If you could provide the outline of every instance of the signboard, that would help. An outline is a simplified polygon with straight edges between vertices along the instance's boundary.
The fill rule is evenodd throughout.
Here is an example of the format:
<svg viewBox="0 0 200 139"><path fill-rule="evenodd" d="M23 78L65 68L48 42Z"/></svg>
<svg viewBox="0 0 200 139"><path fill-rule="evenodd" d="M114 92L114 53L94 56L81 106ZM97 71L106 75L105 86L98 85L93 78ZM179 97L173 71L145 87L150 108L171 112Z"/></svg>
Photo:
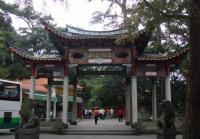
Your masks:
<svg viewBox="0 0 200 139"><path fill-rule="evenodd" d="M54 66L56 67L47 67L43 65L42 66L38 65L37 68L37 77L39 78L43 78L41 77L46 78L56 78L63 77L64 72L63 71L63 67L57 66L57 68L55 64Z"/></svg>
<svg viewBox="0 0 200 139"><path fill-rule="evenodd" d="M148 76L157 76L157 72L145 72L145 75Z"/></svg>
<svg viewBox="0 0 200 139"><path fill-rule="evenodd" d="M63 87L56 87L56 94L63 94ZM69 87L68 92L68 96L73 96L73 89L70 89Z"/></svg>
<svg viewBox="0 0 200 139"><path fill-rule="evenodd" d="M131 48L120 48L116 47L114 48L70 48L69 51L69 63L72 64L130 64L131 62Z"/></svg>
<svg viewBox="0 0 200 139"><path fill-rule="evenodd" d="M63 71L60 71L57 70L53 71L52 75L53 73L53 77L62 77L63 75Z"/></svg>
<svg viewBox="0 0 200 139"><path fill-rule="evenodd" d="M40 69L37 70L37 77L40 78L52 78L52 71L40 68Z"/></svg>
<svg viewBox="0 0 200 139"><path fill-rule="evenodd" d="M166 73L165 66L164 66L160 63L158 64L138 64L137 66L137 70L136 75L142 77L162 77L166 76Z"/></svg>
<svg viewBox="0 0 200 139"><path fill-rule="evenodd" d="M105 59L98 58L94 59L88 59L88 63L94 63L98 64L107 63L111 63L112 61L112 59Z"/></svg>

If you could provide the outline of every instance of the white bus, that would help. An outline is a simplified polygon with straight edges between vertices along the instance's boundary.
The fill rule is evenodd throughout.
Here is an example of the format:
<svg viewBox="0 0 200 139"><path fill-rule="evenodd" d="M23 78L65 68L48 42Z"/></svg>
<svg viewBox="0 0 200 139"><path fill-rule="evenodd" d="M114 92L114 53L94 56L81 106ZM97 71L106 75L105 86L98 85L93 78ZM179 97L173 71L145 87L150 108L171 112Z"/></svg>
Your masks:
<svg viewBox="0 0 200 139"><path fill-rule="evenodd" d="M18 82L11 81L5 80L0 79L0 129L13 128L19 125L21 120L19 113L21 107L22 97L22 88L20 83Z"/></svg>

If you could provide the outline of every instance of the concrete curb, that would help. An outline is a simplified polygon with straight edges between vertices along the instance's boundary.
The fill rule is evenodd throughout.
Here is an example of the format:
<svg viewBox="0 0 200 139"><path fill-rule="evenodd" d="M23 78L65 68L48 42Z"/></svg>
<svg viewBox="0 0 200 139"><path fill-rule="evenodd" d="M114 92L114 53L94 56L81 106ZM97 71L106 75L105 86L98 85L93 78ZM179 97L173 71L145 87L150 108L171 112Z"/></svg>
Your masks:
<svg viewBox="0 0 200 139"><path fill-rule="evenodd" d="M158 132L158 130L150 130L144 129L146 130L141 130L140 132L136 132L136 130L135 129L129 130L77 130L69 129L65 129L63 134L70 135L156 135ZM40 132L40 133L57 134L56 131L49 127L48 128L44 127L46 128L41 127ZM180 129L176 131L176 134L179 135L183 134L183 130L180 130Z"/></svg>

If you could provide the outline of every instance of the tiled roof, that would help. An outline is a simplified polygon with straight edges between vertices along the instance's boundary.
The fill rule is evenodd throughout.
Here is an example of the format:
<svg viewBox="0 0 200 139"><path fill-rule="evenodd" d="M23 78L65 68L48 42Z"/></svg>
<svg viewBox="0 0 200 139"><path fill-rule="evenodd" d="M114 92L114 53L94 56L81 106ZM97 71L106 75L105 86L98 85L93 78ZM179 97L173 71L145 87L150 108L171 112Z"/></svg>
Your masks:
<svg viewBox="0 0 200 139"><path fill-rule="evenodd" d="M35 86L35 90L39 92L47 93L48 91L47 86L46 88L47 83L47 79L45 78L39 78L41 79L36 79ZM29 90L31 88L30 83L30 79L28 79L20 81L22 85L22 88L26 90Z"/></svg>
<svg viewBox="0 0 200 139"><path fill-rule="evenodd" d="M145 53L142 55L138 57L137 58L138 61L167 61L175 59L180 57L183 56L188 53L189 49L188 47L184 48L183 48L176 52L167 54L151 54Z"/></svg>
<svg viewBox="0 0 200 139"><path fill-rule="evenodd" d="M48 81L48 79L46 78L38 78L40 79L36 79L35 82L35 90L42 93L47 93L48 91L47 86L46 88ZM22 88L26 90L29 90L31 88L30 83L30 79L26 79L21 81L20 81L22 85ZM79 85L77 85L77 91L82 91L83 87ZM71 90L74 88L72 87L74 86L70 85L67 87Z"/></svg>
<svg viewBox="0 0 200 139"><path fill-rule="evenodd" d="M66 28L66 32L71 34L78 35L88 35L93 36L91 35L98 36L107 36L118 35L126 32L124 31L126 30L120 29L105 31L96 31L86 30L79 28L78 28L71 26L67 25Z"/></svg>
<svg viewBox="0 0 200 139"><path fill-rule="evenodd" d="M16 47L13 47L13 46L9 48L11 52L13 52L19 56L23 58L30 59L30 60L45 61L62 61L62 57L58 54L44 54L40 56L39 55L35 55L29 52L23 50Z"/></svg>
<svg viewBox="0 0 200 139"><path fill-rule="evenodd" d="M45 26L46 30L47 30L52 33L57 35L59 37L66 39L76 40L83 39L81 40L88 39L116 39L117 35L99 35L101 34L97 35L91 35L87 34L89 35L84 34L86 35L73 33L67 32L60 32L54 28L49 26Z"/></svg>
<svg viewBox="0 0 200 139"><path fill-rule="evenodd" d="M116 37L123 33L126 33L126 31L122 29L113 30L107 31L92 31L81 29L75 27L67 26L66 28L66 32L61 32L57 30L53 27L49 25L45 22L41 22L44 24L46 30L57 35L59 37L67 39L75 40L82 39L82 40L87 39L114 39L114 40L118 38ZM137 33L136 38L140 36L140 35L145 33L145 29L144 31L141 31Z"/></svg>
<svg viewBox="0 0 200 139"><path fill-rule="evenodd" d="M189 49L188 46L187 48L183 48L178 51L174 53L166 54L157 54L143 53L143 55L137 57L136 60L139 61L167 61L175 59L179 57L183 56L188 53ZM61 56L57 54L48 54L40 56L37 56L19 49L15 47L10 47L11 51L24 58L37 61L61 61L63 60Z"/></svg>

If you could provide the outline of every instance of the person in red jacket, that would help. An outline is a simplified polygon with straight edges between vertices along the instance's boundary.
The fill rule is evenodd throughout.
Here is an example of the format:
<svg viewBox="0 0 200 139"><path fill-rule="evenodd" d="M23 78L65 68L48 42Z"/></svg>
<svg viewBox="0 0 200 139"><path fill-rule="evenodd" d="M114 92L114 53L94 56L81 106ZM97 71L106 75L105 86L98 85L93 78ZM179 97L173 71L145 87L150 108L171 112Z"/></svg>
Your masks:
<svg viewBox="0 0 200 139"><path fill-rule="evenodd" d="M118 116L119 122L122 122L123 115L123 111L124 110L120 109L118 111Z"/></svg>
<svg viewBox="0 0 200 139"><path fill-rule="evenodd" d="M95 124L97 124L99 113L98 107L95 107L93 112L93 116L95 120Z"/></svg>

